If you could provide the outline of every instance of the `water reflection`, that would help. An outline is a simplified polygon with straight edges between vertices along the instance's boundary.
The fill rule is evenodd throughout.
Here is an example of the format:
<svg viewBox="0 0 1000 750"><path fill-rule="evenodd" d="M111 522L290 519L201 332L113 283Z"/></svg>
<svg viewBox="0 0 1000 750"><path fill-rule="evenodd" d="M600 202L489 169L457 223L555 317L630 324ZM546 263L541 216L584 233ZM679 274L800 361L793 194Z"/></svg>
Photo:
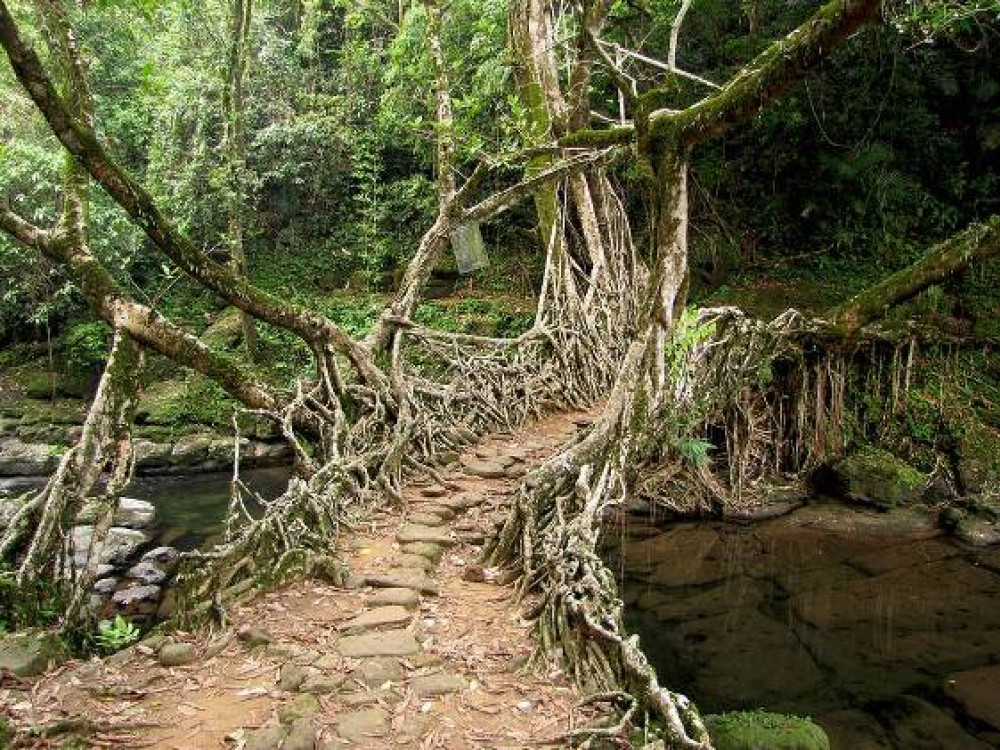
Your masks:
<svg viewBox="0 0 1000 750"><path fill-rule="evenodd" d="M705 712L764 707L774 711L812 715L827 729L836 748L885 747L915 748L1000 747L1000 609L1000 549L971 550L938 535L936 528L914 516L897 523L849 509L824 508L828 523L817 524L817 509L750 526L717 523L675 524L652 536L649 529L612 547L611 562L622 574L627 626L637 634L664 683L691 695ZM993 705L996 726L983 717Z"/></svg>

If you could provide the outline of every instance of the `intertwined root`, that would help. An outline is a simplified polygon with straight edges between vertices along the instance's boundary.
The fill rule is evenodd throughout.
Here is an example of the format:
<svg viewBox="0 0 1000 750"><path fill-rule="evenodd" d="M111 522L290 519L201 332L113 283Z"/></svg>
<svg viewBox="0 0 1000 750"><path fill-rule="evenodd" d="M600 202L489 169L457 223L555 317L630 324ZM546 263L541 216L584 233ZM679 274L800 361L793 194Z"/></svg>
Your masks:
<svg viewBox="0 0 1000 750"><path fill-rule="evenodd" d="M603 412L588 432L526 477L508 522L486 553L492 563L520 572L522 590L538 589L541 603L533 610L542 658L560 657L579 683L595 693L623 690L635 697L643 713L661 723L673 747L707 747L708 738L696 709L685 697L661 687L636 638L625 633L615 577L597 554L603 519L630 496L640 495L676 513L720 513L745 508L774 481L812 468L843 449L843 420L854 415L844 392L849 368L895 366L887 387L881 377L868 380L877 389L866 397L884 400L887 409L897 409L912 363L912 341L883 342L846 349L826 346L823 324L790 311L767 324L750 318L734 309L706 309L679 322L667 347L657 347L655 323L634 342ZM706 437L714 435L720 456L708 455ZM665 350L665 361L654 357Z"/></svg>

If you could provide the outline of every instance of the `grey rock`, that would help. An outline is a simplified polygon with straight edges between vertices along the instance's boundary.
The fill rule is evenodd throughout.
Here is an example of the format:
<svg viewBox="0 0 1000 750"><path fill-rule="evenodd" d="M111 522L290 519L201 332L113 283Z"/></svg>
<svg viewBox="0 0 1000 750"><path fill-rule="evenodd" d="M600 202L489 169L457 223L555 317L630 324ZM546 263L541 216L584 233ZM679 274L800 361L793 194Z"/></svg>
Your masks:
<svg viewBox="0 0 1000 750"><path fill-rule="evenodd" d="M280 670L278 688L284 691L291 692L298 690L308 676L306 667L292 662L283 665Z"/></svg>
<svg viewBox="0 0 1000 750"><path fill-rule="evenodd" d="M1000 522L987 519L968 516L959 521L954 533L959 539L973 546L988 546L1000 543Z"/></svg>
<svg viewBox="0 0 1000 750"><path fill-rule="evenodd" d="M282 745L282 741L286 735L286 728L281 726L266 726L252 731L248 735L246 741L245 750L278 750Z"/></svg>
<svg viewBox="0 0 1000 750"><path fill-rule="evenodd" d="M179 557L180 553L176 548L167 546L160 546L150 550L143 554L141 561L146 562L153 562L162 565L168 565L175 562Z"/></svg>
<svg viewBox="0 0 1000 750"><path fill-rule="evenodd" d="M436 596L439 591L438 587L424 572L405 570L406 569L382 574L374 574L366 575L365 579L368 585L377 588L408 588L416 590L421 593Z"/></svg>
<svg viewBox="0 0 1000 750"><path fill-rule="evenodd" d="M161 595L161 587L154 585L138 585L119 590L112 597L112 602L122 613L135 615L142 614L150 614L156 611Z"/></svg>
<svg viewBox="0 0 1000 750"><path fill-rule="evenodd" d="M154 585L159 584L166 580L167 576L166 572L151 562L140 562L128 569L126 573L127 577L137 581L141 584L146 585Z"/></svg>
<svg viewBox="0 0 1000 750"><path fill-rule="evenodd" d="M99 594L107 596L112 594L117 587L118 579L113 577L97 579L93 587L93 591Z"/></svg>
<svg viewBox="0 0 1000 750"><path fill-rule="evenodd" d="M406 588L386 588L374 592L367 602L367 606L376 607L396 605L410 608L414 608L418 607L421 600L419 592Z"/></svg>
<svg viewBox="0 0 1000 750"><path fill-rule="evenodd" d="M414 524L404 524L399 530L396 537L401 544L405 544L421 542L437 544L444 547L453 545L457 542L448 531L442 529Z"/></svg>
<svg viewBox="0 0 1000 750"><path fill-rule="evenodd" d="M407 520L412 523L430 527L438 527L444 525L447 521L441 516L426 512L417 512L410 515Z"/></svg>
<svg viewBox="0 0 1000 750"><path fill-rule="evenodd" d="M381 686L388 682L399 682L402 678L402 671L397 659L388 657L363 658L357 668L352 672L352 676L367 686L373 688Z"/></svg>
<svg viewBox="0 0 1000 750"><path fill-rule="evenodd" d="M426 572L433 570L436 566L433 561L423 556L408 554L402 554L392 558L390 565L393 568L405 568L416 569Z"/></svg>
<svg viewBox="0 0 1000 750"><path fill-rule="evenodd" d="M312 721L307 718L301 718L292 722L287 735L284 740L280 750L313 750L316 739L316 732L312 725Z"/></svg>
<svg viewBox="0 0 1000 750"><path fill-rule="evenodd" d="M467 458L460 459L463 468L467 474L484 478L503 478L506 474L506 465L499 461L480 460Z"/></svg>
<svg viewBox="0 0 1000 750"><path fill-rule="evenodd" d="M169 643L161 647L158 654L158 659L161 664L168 667L181 666L195 662L198 658L198 653L196 648L192 643Z"/></svg>
<svg viewBox="0 0 1000 750"><path fill-rule="evenodd" d="M401 547L401 551L405 554L419 555L427 558L436 564L439 561L443 552L442 546L437 544L425 542L404 543Z"/></svg>
<svg viewBox="0 0 1000 750"><path fill-rule="evenodd" d="M121 497L114 518L114 524L127 528L140 529L149 527L154 523L156 514L155 506L150 502L133 498Z"/></svg>
<svg viewBox="0 0 1000 750"><path fill-rule="evenodd" d="M368 610L342 624L340 628L346 632L350 633L381 628L408 624L412 618L412 613L402 606L396 605L389 605Z"/></svg>
<svg viewBox="0 0 1000 750"><path fill-rule="evenodd" d="M449 490L445 487L438 485L431 485L420 490L420 494L424 497L431 498L437 498L442 497L448 494Z"/></svg>
<svg viewBox="0 0 1000 750"><path fill-rule="evenodd" d="M22 442L19 438L0 439L0 476L36 476L50 473L57 465L59 458L50 445L45 443L32 443Z"/></svg>
<svg viewBox="0 0 1000 750"><path fill-rule="evenodd" d="M99 563L123 564L133 557L140 548L150 540L142 531L118 527L111 527L103 545L98 554ZM89 525L74 526L71 531L69 541L74 567L81 568L85 566L87 559L87 554L93 534L94 527Z"/></svg>
<svg viewBox="0 0 1000 750"><path fill-rule="evenodd" d="M315 672L307 677L299 687L299 691L303 693L318 694L327 694L335 692L341 687L345 680L345 676L338 674L324 674L319 672Z"/></svg>
<svg viewBox="0 0 1000 750"><path fill-rule="evenodd" d="M337 730L341 737L351 742L359 744L367 744L371 738L386 736L389 730L389 715L384 709L376 707L346 714L338 718Z"/></svg>
<svg viewBox="0 0 1000 750"><path fill-rule="evenodd" d="M482 504L485 498L477 493L467 492L441 499L438 502L441 506L449 508L456 512L461 512Z"/></svg>
<svg viewBox="0 0 1000 750"><path fill-rule="evenodd" d="M53 664L63 661L69 657L68 651L56 635L39 630L28 630L0 637L0 670L8 670L16 676L24 678L40 675Z"/></svg>
<svg viewBox="0 0 1000 750"><path fill-rule="evenodd" d="M283 707L280 712L280 718L283 723L293 723L297 720L310 717L320 713L321 706L315 695L309 693L305 693L297 696Z"/></svg>
<svg viewBox="0 0 1000 750"><path fill-rule="evenodd" d="M420 651L420 645L409 631L402 630L389 631L346 636L338 641L338 649L343 656L358 658L373 656L408 656Z"/></svg>
<svg viewBox="0 0 1000 750"><path fill-rule="evenodd" d="M253 627L239 629L238 636L239 640L250 647L254 647L271 643L274 639L269 632L263 628Z"/></svg>
<svg viewBox="0 0 1000 750"><path fill-rule="evenodd" d="M456 675L442 672L413 678L411 686L416 696L422 698L435 697L459 692L467 688L467 681Z"/></svg>

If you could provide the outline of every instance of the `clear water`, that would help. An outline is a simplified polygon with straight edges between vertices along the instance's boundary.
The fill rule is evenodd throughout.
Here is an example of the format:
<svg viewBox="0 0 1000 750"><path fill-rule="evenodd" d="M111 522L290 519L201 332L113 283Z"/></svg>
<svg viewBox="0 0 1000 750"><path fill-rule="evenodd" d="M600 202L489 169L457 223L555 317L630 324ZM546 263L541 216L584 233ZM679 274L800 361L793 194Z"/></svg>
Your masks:
<svg viewBox="0 0 1000 750"><path fill-rule="evenodd" d="M231 472L165 476L144 476L135 478L124 493L128 496L152 502L157 510L156 543L175 547L185 551L208 545L219 539L224 518L228 507ZM287 466L243 471L240 478L266 501L276 498L287 485L290 474Z"/></svg>
<svg viewBox="0 0 1000 750"><path fill-rule="evenodd" d="M654 530L645 525L637 530L642 539L624 537L609 554L621 577L626 605L626 625L638 635L662 682L694 699L704 713L757 708L813 716L827 731L835 748L1000 748L1000 729L969 713L948 687L949 679L966 670L1000 664L1000 548L973 550L918 525L880 529L870 516L857 516L864 523L834 523L834 530L803 523L795 515L756 524L685 523ZM977 701L995 705L1000 715L1000 669L991 685L979 686Z"/></svg>

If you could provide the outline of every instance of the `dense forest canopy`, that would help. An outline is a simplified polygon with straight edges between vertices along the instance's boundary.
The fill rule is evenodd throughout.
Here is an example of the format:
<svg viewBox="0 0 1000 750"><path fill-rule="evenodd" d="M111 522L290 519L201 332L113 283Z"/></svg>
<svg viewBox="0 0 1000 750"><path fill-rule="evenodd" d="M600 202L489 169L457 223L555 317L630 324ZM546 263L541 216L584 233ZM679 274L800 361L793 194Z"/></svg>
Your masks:
<svg viewBox="0 0 1000 750"><path fill-rule="evenodd" d="M440 457L484 434L556 409L601 404L593 427L527 476L486 556L542 598L534 613L542 653L557 643L578 683L631 695L626 720L639 709L657 716L674 746L708 747L706 729L690 701L661 685L634 639L624 633L614 578L596 552L603 518L631 496L651 497L676 513L721 515L749 504L774 477L802 476L859 440L882 441L910 383L917 343L995 344L995 261L1000 248L1000 10L995 1L665 2L594 0L563 5L534 0L220 2L19 0L1 3L0 145L0 335L7 367L29 367L43 356L51 390L91 399L83 431L45 488L27 500L0 538L0 551L25 589L58 575L63 528L90 495L99 496L103 533L132 468L131 435L141 392L183 372L203 388L182 418L252 430L264 422L290 446L296 471L285 493L254 518L237 479L222 543L185 557L178 578L179 618L222 612L228 600L330 564L329 545L346 517L377 502L398 501L405 477L437 474ZM91 558L68 585L64 624L84 623L96 565ZM469 310L503 318L484 331L423 300L442 284ZM452 253L479 251L480 230L488 263L461 278ZM753 293L796 280L768 301ZM219 323L229 315L240 324L220 338ZM737 288L751 314L728 306Z"/></svg>

